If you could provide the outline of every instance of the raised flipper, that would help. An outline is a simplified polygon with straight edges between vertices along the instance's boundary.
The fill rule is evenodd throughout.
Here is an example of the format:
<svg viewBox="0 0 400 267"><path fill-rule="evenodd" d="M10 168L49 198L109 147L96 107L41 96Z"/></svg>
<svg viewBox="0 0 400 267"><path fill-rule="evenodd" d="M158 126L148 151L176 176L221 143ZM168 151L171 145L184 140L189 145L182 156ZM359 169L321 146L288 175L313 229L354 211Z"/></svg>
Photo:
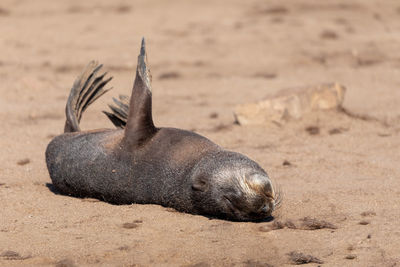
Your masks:
<svg viewBox="0 0 400 267"><path fill-rule="evenodd" d="M129 97L125 95L119 95L119 99L113 98L114 104L108 105L110 107L111 111L112 112L103 111L103 112L111 121L116 127L121 128L125 128L128 116L129 108Z"/></svg>
<svg viewBox="0 0 400 267"><path fill-rule="evenodd" d="M151 80L151 76L150 71L147 65L147 57L145 49L145 42L143 37L142 41L140 53L138 57L138 61L136 75L129 105L129 109L126 124L122 145L126 150L131 151L140 147L150 140L157 131L157 129L154 125L152 117L152 103ZM122 121L123 115L118 119ZM117 106L119 104L117 100L116 102ZM123 109L120 108L119 111Z"/></svg>
<svg viewBox="0 0 400 267"><path fill-rule="evenodd" d="M98 71L103 67L96 62L91 61L85 69L83 73L76 79L71 90L66 106L66 120L64 130L64 132L75 132L80 131L79 123L81 119L83 113L89 105L93 103L97 99L111 89L105 89L104 86L113 78L111 77L105 79L106 73L98 75Z"/></svg>

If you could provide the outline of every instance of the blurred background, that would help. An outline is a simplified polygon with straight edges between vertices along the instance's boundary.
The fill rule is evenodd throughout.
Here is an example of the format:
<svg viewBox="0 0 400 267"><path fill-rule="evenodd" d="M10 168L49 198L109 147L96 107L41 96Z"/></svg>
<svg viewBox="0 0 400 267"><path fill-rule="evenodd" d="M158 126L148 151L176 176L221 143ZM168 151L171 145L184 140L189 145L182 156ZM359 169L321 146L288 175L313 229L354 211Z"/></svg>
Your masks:
<svg viewBox="0 0 400 267"><path fill-rule="evenodd" d="M147 1L42 1L3 0L0 5L1 55L1 77L14 74L42 72L38 87L47 86L49 90L65 89L64 95L76 74L92 59L100 61L118 78L113 81L116 89L128 93L132 81L126 78L126 73L132 77L141 37L145 37L148 43L149 59L153 72L155 95L174 94L177 90L180 98L193 96L198 102L212 102L223 97L223 104L236 104L246 97L250 100L257 99L284 87L308 85L316 83L339 81L349 88L346 103L363 112L372 112L380 116L393 118L393 110L399 111L394 99L400 95L399 90L392 91L389 87L399 81L397 70L400 64L397 52L399 46L400 6L396 1L314 1L308 0L292 1ZM211 100L201 100L205 91ZM160 105L155 104L156 113ZM55 84L47 85L55 80Z"/></svg>

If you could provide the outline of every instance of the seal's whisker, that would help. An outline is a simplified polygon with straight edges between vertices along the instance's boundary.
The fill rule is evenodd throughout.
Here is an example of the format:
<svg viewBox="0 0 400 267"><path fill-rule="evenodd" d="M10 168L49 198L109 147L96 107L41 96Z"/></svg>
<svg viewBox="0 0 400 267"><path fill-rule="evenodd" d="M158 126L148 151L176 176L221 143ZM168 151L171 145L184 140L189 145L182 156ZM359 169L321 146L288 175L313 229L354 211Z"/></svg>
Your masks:
<svg viewBox="0 0 400 267"><path fill-rule="evenodd" d="M273 185L275 193L274 200L275 200L274 207L276 209L280 208L282 203L283 195L283 193L280 185L277 185L276 183L274 184Z"/></svg>

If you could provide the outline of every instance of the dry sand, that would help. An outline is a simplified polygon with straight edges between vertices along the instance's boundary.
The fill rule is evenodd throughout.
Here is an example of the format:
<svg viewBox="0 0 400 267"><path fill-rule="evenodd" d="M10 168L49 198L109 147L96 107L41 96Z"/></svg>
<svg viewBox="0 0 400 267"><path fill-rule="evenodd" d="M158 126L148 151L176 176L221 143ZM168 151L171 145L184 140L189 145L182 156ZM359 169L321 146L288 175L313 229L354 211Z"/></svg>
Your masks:
<svg viewBox="0 0 400 267"><path fill-rule="evenodd" d="M314 260L328 266L398 266L400 260L400 3L396 0L347 1L288 0L282 1L183 1L51 1L1 0L0 5L0 204L0 266L32 265L90 266L282 266ZM284 193L284 200L273 221L258 223L238 223L179 213L156 205L133 205L117 206L95 200L74 198L56 194L50 190L51 184L44 160L44 151L51 138L62 132L64 123L64 106L73 80L90 60L97 59L114 75L113 90L88 109L83 118L82 129L113 127L101 112L115 95L130 93L141 36L146 36L153 77L154 120L157 125L194 130L226 148L247 154L261 164ZM318 84L327 82L339 82L348 88L344 106L357 116L334 112L316 113L281 127L245 126L233 125L233 111L236 105L260 99L280 89Z"/></svg>

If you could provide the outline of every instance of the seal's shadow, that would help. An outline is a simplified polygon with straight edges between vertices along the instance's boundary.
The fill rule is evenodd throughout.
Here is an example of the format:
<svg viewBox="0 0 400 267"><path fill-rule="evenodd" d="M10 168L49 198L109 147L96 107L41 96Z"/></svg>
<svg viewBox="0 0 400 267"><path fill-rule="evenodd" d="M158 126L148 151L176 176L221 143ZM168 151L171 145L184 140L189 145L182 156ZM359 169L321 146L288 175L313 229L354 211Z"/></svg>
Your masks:
<svg viewBox="0 0 400 267"><path fill-rule="evenodd" d="M270 222L272 221L276 218L272 216L269 216L265 218L257 220L244 221L229 219L231 218L221 217L215 217L204 215L200 215L206 217L210 220L224 220L234 222L243 222L260 223Z"/></svg>
<svg viewBox="0 0 400 267"><path fill-rule="evenodd" d="M57 188L51 183L46 183L46 187L53 193L57 195L65 195L58 191ZM270 216L263 219L259 220L248 221L250 222L257 223L261 223L270 222L274 220L275 218L272 216ZM201 215L206 217L210 220L220 220L222 219L227 221L236 222L244 222L242 221L234 220L226 218L216 217ZM108 204L112 204L113 206L113 202ZM74 196L75 198L77 197L75 196ZM117 203L116 205L118 205ZM166 206L165 208L167 208Z"/></svg>
<svg viewBox="0 0 400 267"><path fill-rule="evenodd" d="M57 195L62 195L56 188L52 183L46 183L45 186L53 193Z"/></svg>
<svg viewBox="0 0 400 267"><path fill-rule="evenodd" d="M261 220L251 221L255 223L260 223L269 222L273 221L275 218L274 216L269 216Z"/></svg>

